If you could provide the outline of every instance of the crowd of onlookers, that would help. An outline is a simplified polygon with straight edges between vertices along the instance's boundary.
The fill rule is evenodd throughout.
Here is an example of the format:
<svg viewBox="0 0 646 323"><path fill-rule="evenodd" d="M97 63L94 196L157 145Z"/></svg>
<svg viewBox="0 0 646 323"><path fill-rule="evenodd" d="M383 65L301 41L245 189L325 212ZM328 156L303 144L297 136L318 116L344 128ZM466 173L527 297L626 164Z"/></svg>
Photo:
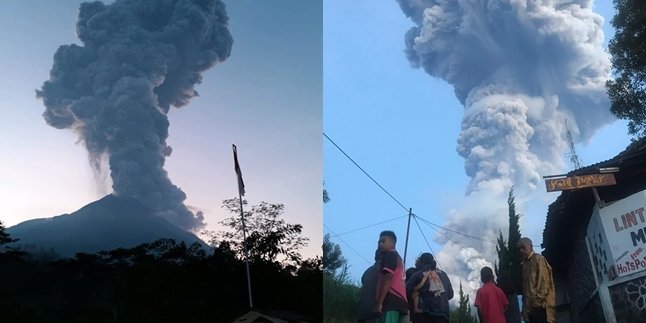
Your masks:
<svg viewBox="0 0 646 323"><path fill-rule="evenodd" d="M453 287L447 274L437 266L437 262L431 253L423 253L415 260L415 266L406 270L402 259L396 250L397 237L393 231L383 231L380 235L374 258L375 263L364 272L361 279L362 284L357 307L357 318L360 323L416 323L437 322L448 323L450 315L449 301L454 297ZM481 272L482 287L477 290L474 304L476 308L479 323L501 323L520 322L520 316L525 323L555 322L554 312L555 294L551 268L544 257L534 252L530 238L521 238L517 245L522 258L522 311L514 310L517 306L507 309L510 300L500 287L500 277L497 285L493 271L490 267L482 267Z"/></svg>

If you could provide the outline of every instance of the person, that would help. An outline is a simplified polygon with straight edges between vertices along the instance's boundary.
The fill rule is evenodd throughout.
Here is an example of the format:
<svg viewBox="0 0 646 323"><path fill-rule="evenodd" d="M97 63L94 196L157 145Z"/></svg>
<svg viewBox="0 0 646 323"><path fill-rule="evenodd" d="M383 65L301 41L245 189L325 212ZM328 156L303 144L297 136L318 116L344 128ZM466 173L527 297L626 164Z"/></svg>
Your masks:
<svg viewBox="0 0 646 323"><path fill-rule="evenodd" d="M413 275L414 274L422 268L421 264L419 262L419 257L418 255L416 259L415 257L415 266L410 268L406 269L406 278L404 282L407 284L410 279ZM407 290L406 294L406 298L408 301L408 315L409 323L412 322L416 322L415 316L420 314L415 314L415 309L411 300L410 295Z"/></svg>
<svg viewBox="0 0 646 323"><path fill-rule="evenodd" d="M415 261L415 263L414 267L411 267L407 269L405 273L406 277L405 282L408 282L414 273L421 269L421 266L419 262L419 256L418 256Z"/></svg>
<svg viewBox="0 0 646 323"><path fill-rule="evenodd" d="M419 258L421 269L411 276L410 280L406 283L407 296L409 296L412 310L411 317L413 323L424 323L428 322L433 323L437 322L448 323L450 314L449 309L449 300L453 298L454 294L453 288L448 276L444 271L437 269L437 264L432 254L428 253L423 253Z"/></svg>
<svg viewBox="0 0 646 323"><path fill-rule="evenodd" d="M378 323L378 316L373 311L376 298L375 297L377 290L377 285L378 275L381 263L381 252L377 249L374 257L375 263L365 270L361 278L362 285L359 291L359 299L356 312L358 321L360 323Z"/></svg>
<svg viewBox="0 0 646 323"><path fill-rule="evenodd" d="M519 304L518 297L516 290L520 290L520 286L516 288L514 282L508 274L503 272L499 272L497 279L497 285L503 292L507 296L508 305L505 312L506 323L521 323L521 316ZM518 284L522 283L519 280Z"/></svg>
<svg viewBox="0 0 646 323"><path fill-rule="evenodd" d="M397 239L395 233L391 231L384 231L380 233L378 244L378 248L381 253L381 260L377 282L376 301L373 312L380 317L380 322L387 323L397 323L405 319L408 309L404 279L405 279L404 266L403 262L396 249L396 243Z"/></svg>
<svg viewBox="0 0 646 323"><path fill-rule="evenodd" d="M477 290L474 305L477 309L478 318L480 323L506 323L505 313L508 303L507 297L501 289L494 284L494 277L493 270L489 267L484 266L481 270L481 279L483 286Z"/></svg>
<svg viewBox="0 0 646 323"><path fill-rule="evenodd" d="M522 312L523 321L531 323L555 322L555 314L554 310L555 304L555 291L552 274L552 270L546 259L541 255L534 252L532 242L529 238L524 237L520 239L517 245L523 259L522 266L523 307Z"/></svg>

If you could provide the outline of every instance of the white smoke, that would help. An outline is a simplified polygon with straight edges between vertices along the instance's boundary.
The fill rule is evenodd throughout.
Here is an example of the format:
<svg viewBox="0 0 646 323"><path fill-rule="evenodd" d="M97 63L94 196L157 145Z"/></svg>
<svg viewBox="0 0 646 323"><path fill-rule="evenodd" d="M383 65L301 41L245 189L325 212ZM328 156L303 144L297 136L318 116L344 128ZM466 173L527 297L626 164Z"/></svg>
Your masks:
<svg viewBox="0 0 646 323"><path fill-rule="evenodd" d="M603 18L592 11L592 0L560 1L556 0L398 0L403 11L416 25L405 34L406 54L413 67L421 68L432 76L442 78L453 86L456 96L465 108L457 150L465 160L465 171L471 179L466 191L465 201L447 217L447 228L483 238L481 240L461 238L448 232L454 242L441 235L434 237L445 246L438 254L438 260L446 271L461 278L466 292L472 294L479 285L479 270L485 265L491 266L497 258L494 243L499 230L507 231L507 195L512 186L516 186L517 210L522 211L523 203L542 188L542 176L557 173L564 169L562 158L567 147L565 140L565 121L577 142L586 141L602 126L612 121L605 85L610 73L610 60L603 48Z"/></svg>

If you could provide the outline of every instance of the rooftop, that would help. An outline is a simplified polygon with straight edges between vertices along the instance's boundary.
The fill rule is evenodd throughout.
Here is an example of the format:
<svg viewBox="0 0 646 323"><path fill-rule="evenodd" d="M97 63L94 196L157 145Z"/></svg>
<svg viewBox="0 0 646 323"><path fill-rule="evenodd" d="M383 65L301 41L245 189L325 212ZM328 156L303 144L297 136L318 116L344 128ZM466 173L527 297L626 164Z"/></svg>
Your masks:
<svg viewBox="0 0 646 323"><path fill-rule="evenodd" d="M543 236L543 254L551 264L555 272L566 272L572 259L574 243L584 237L595 204L595 200L591 187L573 190L563 191L553 203L549 205ZM566 176L576 176L599 173L599 168L619 167L619 172L614 173L617 184L612 186L597 187L600 199L606 203L610 203L624 198L639 191L646 189L646 137L632 143L623 151L613 158L569 172Z"/></svg>

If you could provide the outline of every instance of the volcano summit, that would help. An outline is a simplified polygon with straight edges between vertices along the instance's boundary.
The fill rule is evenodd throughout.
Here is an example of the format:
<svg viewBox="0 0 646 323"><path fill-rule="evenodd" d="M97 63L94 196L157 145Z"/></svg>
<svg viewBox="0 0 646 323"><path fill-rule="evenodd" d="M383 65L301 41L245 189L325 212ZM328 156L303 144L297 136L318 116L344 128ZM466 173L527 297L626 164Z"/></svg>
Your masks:
<svg viewBox="0 0 646 323"><path fill-rule="evenodd" d="M53 250L57 255L65 257L72 257L78 252L92 253L104 250L110 250L118 248L131 248L143 243L148 243L161 238L167 238L191 244L196 242L207 248L206 244L193 234L177 227L162 217L155 215L153 211L134 198L108 195L97 201L93 202L70 214L65 214L48 218L34 219L23 222L7 229L12 238L19 238L16 244L28 250L35 249Z"/></svg>

